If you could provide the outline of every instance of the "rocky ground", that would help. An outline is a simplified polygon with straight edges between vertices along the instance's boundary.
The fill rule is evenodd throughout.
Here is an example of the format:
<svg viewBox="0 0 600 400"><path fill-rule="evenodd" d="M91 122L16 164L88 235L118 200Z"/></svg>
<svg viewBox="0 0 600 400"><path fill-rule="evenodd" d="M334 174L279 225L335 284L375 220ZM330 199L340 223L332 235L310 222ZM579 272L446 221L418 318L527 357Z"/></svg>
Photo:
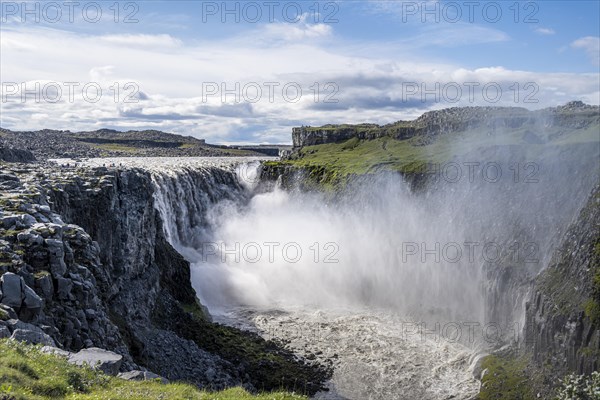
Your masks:
<svg viewBox="0 0 600 400"><path fill-rule="evenodd" d="M272 149L268 147L256 147L252 150L248 150L225 146L218 146L206 144L204 140L158 131L133 131L121 132L108 129L86 132L59 131L55 130L25 131L13 131L0 128L0 159L7 161L27 161L26 159L11 157L4 157L5 148L28 150L38 159L59 158L129 157L134 156L176 157L241 156L259 155Z"/></svg>

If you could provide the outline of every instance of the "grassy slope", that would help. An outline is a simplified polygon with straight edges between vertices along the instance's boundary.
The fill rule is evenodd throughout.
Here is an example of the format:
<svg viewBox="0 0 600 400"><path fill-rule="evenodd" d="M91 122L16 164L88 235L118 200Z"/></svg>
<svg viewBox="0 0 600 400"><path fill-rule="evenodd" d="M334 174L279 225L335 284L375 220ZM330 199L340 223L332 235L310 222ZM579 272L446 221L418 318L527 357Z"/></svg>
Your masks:
<svg viewBox="0 0 600 400"><path fill-rule="evenodd" d="M154 381L136 382L109 376L86 367L79 367L68 364L63 357L41 353L37 347L3 339L0 343L0 400L61 398L70 399L174 399L199 399L242 400L247 399L268 400L301 400L307 397L281 392L264 394L253 396L239 387L219 392L203 392L190 385L179 383L173 383L166 385Z"/></svg>
<svg viewBox="0 0 600 400"><path fill-rule="evenodd" d="M361 140L353 138L341 143L331 143L304 147L290 160L270 163L266 165L289 165L306 169L310 171L320 168L318 175L322 183L328 184L343 180L350 175L359 175L375 173L382 170L400 171L406 173L414 173L423 172L427 163L444 163L476 149L513 145L521 146L534 156L541 154L549 146L561 146L584 143L598 143L599 126L595 124L585 129L572 130L566 135L558 128L551 128L541 132L535 129L535 134L547 144L542 145L538 144L529 144L525 139L528 128L515 129L495 134L479 130L463 131L436 136L433 140L418 136L403 140L386 137L370 140Z"/></svg>
<svg viewBox="0 0 600 400"><path fill-rule="evenodd" d="M338 170L344 174L362 174L375 172L381 169L396 170L410 172L425 162L442 163L471 149L492 146L515 145L526 145L534 147L540 147L545 145L530 145L523 139L527 129L518 129L494 135L479 131L467 131L450 133L438 136L430 143L423 143L423 138L418 136L403 140L398 140L387 137L371 140L360 140L354 138L342 143L331 143L305 147L300 151L298 159L286 161L291 164L300 166L311 165L325 165ZM550 129L542 134L536 132L537 136L548 141L551 145L565 145L598 141L598 124L585 129L575 130L564 136L552 137L560 132Z"/></svg>
<svg viewBox="0 0 600 400"><path fill-rule="evenodd" d="M478 400L533 400L536 398L531 389L531 384L526 373L528 360L524 357L517 358L512 356L508 356L490 355L483 360L482 368L488 370L483 377L481 390L478 396Z"/></svg>

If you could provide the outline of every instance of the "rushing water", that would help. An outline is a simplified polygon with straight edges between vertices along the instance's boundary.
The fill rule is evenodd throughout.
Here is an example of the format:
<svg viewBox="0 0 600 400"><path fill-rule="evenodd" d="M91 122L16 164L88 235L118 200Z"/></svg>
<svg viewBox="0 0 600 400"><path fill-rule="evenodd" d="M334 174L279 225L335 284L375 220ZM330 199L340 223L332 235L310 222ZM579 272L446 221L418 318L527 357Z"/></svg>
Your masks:
<svg viewBox="0 0 600 400"><path fill-rule="evenodd" d="M329 390L317 393L315 399L471 399L478 391L480 383L473 378L472 368L476 355L472 350L453 341L451 337L445 337L441 331L417 331L414 322L386 311L369 309L339 310L290 309L286 310L260 310L234 309L216 317L218 321L254 330L267 339L279 339L285 341L288 347L301 355L326 361L333 360L334 374L327 386Z"/></svg>

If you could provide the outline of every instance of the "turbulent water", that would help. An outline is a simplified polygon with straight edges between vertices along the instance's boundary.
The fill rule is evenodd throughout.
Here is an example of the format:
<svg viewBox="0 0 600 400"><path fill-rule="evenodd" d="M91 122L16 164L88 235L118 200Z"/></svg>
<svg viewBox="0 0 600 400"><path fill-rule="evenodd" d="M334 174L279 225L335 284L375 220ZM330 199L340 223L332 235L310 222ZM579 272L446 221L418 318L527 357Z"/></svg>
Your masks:
<svg viewBox="0 0 600 400"><path fill-rule="evenodd" d="M297 309L277 310L236 309L217 316L217 320L243 328L255 330L265 338L282 340L297 353L306 357L333 361L334 373L327 390L317 393L314 399L471 399L478 392L479 384L473 377L471 366L476 356L472 350L456 343L454 333L447 337L439 330L418 331L415 322L386 311L369 309L339 310L318 310Z"/></svg>
<svg viewBox="0 0 600 400"><path fill-rule="evenodd" d="M585 196L573 196L573 192L586 194L585 169L570 169L570 163L555 157L557 164L540 165L536 181L515 181L514 163L504 164L504 176L494 181L480 179L442 182L426 193L414 194L400 177L388 173L361 183L335 202L314 194L259 184L257 159L109 159L85 161L91 166L132 166L151 170L155 187L155 201L169 241L192 263L192 283L202 301L219 321L252 329L266 337L285 340L298 354L335 362L329 393L319 393L316 398L379 399L468 399L477 392L478 383L473 377L476 355L520 338L528 282L547 262L555 242Z"/></svg>

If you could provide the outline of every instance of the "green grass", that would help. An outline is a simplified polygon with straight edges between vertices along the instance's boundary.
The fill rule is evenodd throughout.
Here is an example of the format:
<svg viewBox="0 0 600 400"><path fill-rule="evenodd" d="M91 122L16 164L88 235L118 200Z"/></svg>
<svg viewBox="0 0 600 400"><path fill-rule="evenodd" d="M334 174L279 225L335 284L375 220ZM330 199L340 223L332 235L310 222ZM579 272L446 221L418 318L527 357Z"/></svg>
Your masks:
<svg viewBox="0 0 600 400"><path fill-rule="evenodd" d="M566 130L560 127L551 127L543 129L528 125L513 129L499 129L495 132L491 130L481 129L462 130L438 135L418 135L405 139L396 139L391 136L385 136L370 140L362 140L357 137L338 143L329 143L304 147L295 152L287 161L264 163L268 167L288 166L306 171L310 180L327 190L343 184L352 176L374 174L380 171L396 171L406 175L427 173L429 164L442 164L463 156L478 154L479 160L468 160L486 162L486 150L506 146L518 146L528 160L538 160L545 157L551 158L565 146L587 143L598 144L598 122L595 118L586 128ZM365 125L353 127L357 133L384 129ZM318 128L305 128L309 131L344 129L344 126L327 126ZM529 143L527 138L533 134L546 144ZM386 132L393 136L393 128L386 128Z"/></svg>
<svg viewBox="0 0 600 400"><path fill-rule="evenodd" d="M106 375L86 367L79 367L68 364L63 357L41 353L38 347L3 339L0 343L0 399L30 400L47 399L131 399L135 400L160 399L238 400L252 399L263 400L301 400L307 397L281 392L252 395L240 388L234 388L219 392L204 392L189 384L175 383L164 385L157 381L128 381Z"/></svg>
<svg viewBox="0 0 600 400"><path fill-rule="evenodd" d="M509 356L490 355L485 358L482 364L483 368L489 370L483 377L481 390L478 397L479 400L532 400L536 398L531 389L529 379L526 373L527 363L527 359L523 357L517 358Z"/></svg>
<svg viewBox="0 0 600 400"><path fill-rule="evenodd" d="M130 146L123 144L113 143L93 144L87 143L92 147L94 147L103 150L111 151L115 151L131 153L138 153L140 149L132 146Z"/></svg>

